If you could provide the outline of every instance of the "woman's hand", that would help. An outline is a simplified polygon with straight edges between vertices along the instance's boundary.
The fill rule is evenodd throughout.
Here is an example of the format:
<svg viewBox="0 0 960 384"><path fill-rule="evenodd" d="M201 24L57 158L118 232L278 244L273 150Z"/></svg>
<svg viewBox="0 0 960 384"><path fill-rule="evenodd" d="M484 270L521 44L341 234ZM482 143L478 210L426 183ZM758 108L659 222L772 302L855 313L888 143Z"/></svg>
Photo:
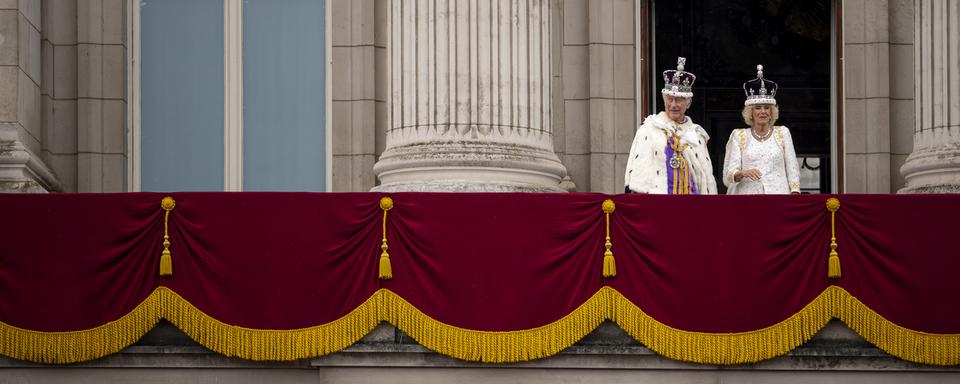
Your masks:
<svg viewBox="0 0 960 384"><path fill-rule="evenodd" d="M759 170L755 169L749 169L742 171L737 171L734 175L734 180L739 183L742 179L742 178L746 177L754 181L759 181L761 174Z"/></svg>

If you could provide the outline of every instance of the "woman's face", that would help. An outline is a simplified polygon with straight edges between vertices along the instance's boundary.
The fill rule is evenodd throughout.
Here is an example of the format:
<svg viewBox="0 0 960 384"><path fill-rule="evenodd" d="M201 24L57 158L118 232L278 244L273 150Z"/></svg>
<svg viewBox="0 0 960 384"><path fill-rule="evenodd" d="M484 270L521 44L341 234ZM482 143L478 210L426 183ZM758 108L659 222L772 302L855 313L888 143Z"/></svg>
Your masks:
<svg viewBox="0 0 960 384"><path fill-rule="evenodd" d="M752 109L752 113L754 125L764 126L769 125L772 114L772 109L770 105L754 105Z"/></svg>

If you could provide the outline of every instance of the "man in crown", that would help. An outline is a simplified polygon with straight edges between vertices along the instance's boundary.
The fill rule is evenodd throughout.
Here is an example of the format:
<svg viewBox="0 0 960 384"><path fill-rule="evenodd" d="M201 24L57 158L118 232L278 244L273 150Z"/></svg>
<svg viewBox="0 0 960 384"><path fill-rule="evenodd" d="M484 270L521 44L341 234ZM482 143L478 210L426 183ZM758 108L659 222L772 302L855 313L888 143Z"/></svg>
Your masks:
<svg viewBox="0 0 960 384"><path fill-rule="evenodd" d="M677 70L668 70L663 72L665 85L661 92L664 102L664 111L647 117L637 130L631 148L626 168L625 179L625 193L672 194L717 194L717 186L707 145L709 136L701 126L694 123L685 114L691 104L693 95L692 87L696 79L694 74L684 71L685 59L681 56L678 60Z"/></svg>

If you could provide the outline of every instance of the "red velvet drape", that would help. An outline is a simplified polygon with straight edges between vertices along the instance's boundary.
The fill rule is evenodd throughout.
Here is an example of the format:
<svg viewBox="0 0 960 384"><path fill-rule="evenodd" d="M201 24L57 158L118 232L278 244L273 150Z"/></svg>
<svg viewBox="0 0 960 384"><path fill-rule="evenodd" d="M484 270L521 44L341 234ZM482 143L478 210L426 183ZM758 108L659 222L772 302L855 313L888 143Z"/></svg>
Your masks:
<svg viewBox="0 0 960 384"><path fill-rule="evenodd" d="M378 193L172 193L177 205L169 219L174 276L157 276L163 233L162 193L122 194L0 195L0 322L20 328L45 332L89 329L124 316L160 285L168 287L205 313L225 323L255 329L296 329L327 323L347 314L382 288L389 289L435 320L462 328L487 331L528 329L554 322L575 309L605 285L615 289L656 320L680 330L716 333L751 331L779 323L802 308L832 284L840 286L889 321L912 330L935 333L960 333L960 313L954 297L960 290L960 248L956 244L960 199L953 196L843 195L836 220L842 278L826 278L831 226L824 196L676 196L573 194L497 194L395 193L386 228L394 279L378 280L382 216ZM614 278L601 277L605 232L601 202L611 197L617 205L611 217L611 235L618 272Z"/></svg>

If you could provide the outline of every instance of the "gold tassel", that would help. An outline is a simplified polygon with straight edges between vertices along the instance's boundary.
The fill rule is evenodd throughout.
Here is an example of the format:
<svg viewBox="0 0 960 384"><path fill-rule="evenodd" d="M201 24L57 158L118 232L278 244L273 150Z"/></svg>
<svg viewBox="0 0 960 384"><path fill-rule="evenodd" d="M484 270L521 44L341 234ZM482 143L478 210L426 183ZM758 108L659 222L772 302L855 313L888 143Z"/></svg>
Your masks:
<svg viewBox="0 0 960 384"><path fill-rule="evenodd" d="M605 253L603 263L603 277L614 277L616 274L616 264L612 252L608 249Z"/></svg>
<svg viewBox="0 0 960 384"><path fill-rule="evenodd" d="M615 209L615 203L610 199L606 199L602 204L602 209L605 214L606 229L605 248L603 263L603 277L616 277L616 263L613 254L611 250L612 244L610 236L610 215Z"/></svg>
<svg viewBox="0 0 960 384"><path fill-rule="evenodd" d="M831 242L830 246L831 250L829 254L828 263L828 278L841 278L841 267L838 253L836 250L838 246L835 234L835 215L840 207L840 201L836 198L829 198L826 203L827 208L831 213Z"/></svg>
<svg viewBox="0 0 960 384"><path fill-rule="evenodd" d="M170 244L168 230L168 222L170 213L176 204L174 198L167 196L161 200L161 208L165 211L164 216L164 237L163 246L164 248L161 255L159 270L160 276L172 276L172 262L171 253L169 249Z"/></svg>
<svg viewBox="0 0 960 384"><path fill-rule="evenodd" d="M165 249L161 255L159 272L161 276L172 276L172 261L170 251Z"/></svg>
<svg viewBox="0 0 960 384"><path fill-rule="evenodd" d="M841 270L839 258L836 252L832 251L829 257L828 268L828 277L833 278L837 278L841 277Z"/></svg>
<svg viewBox="0 0 960 384"><path fill-rule="evenodd" d="M379 271L378 276L380 279L387 280L392 279L392 268L388 252L388 246L386 232L387 212L393 208L393 200L389 197L382 197L379 204L381 209L383 210L382 231L382 243L381 247L382 251L379 262Z"/></svg>
<svg viewBox="0 0 960 384"><path fill-rule="evenodd" d="M379 261L379 278L382 279L388 280L392 278L392 268L389 256L386 250L387 246L385 240L381 248L384 250L381 254Z"/></svg>

